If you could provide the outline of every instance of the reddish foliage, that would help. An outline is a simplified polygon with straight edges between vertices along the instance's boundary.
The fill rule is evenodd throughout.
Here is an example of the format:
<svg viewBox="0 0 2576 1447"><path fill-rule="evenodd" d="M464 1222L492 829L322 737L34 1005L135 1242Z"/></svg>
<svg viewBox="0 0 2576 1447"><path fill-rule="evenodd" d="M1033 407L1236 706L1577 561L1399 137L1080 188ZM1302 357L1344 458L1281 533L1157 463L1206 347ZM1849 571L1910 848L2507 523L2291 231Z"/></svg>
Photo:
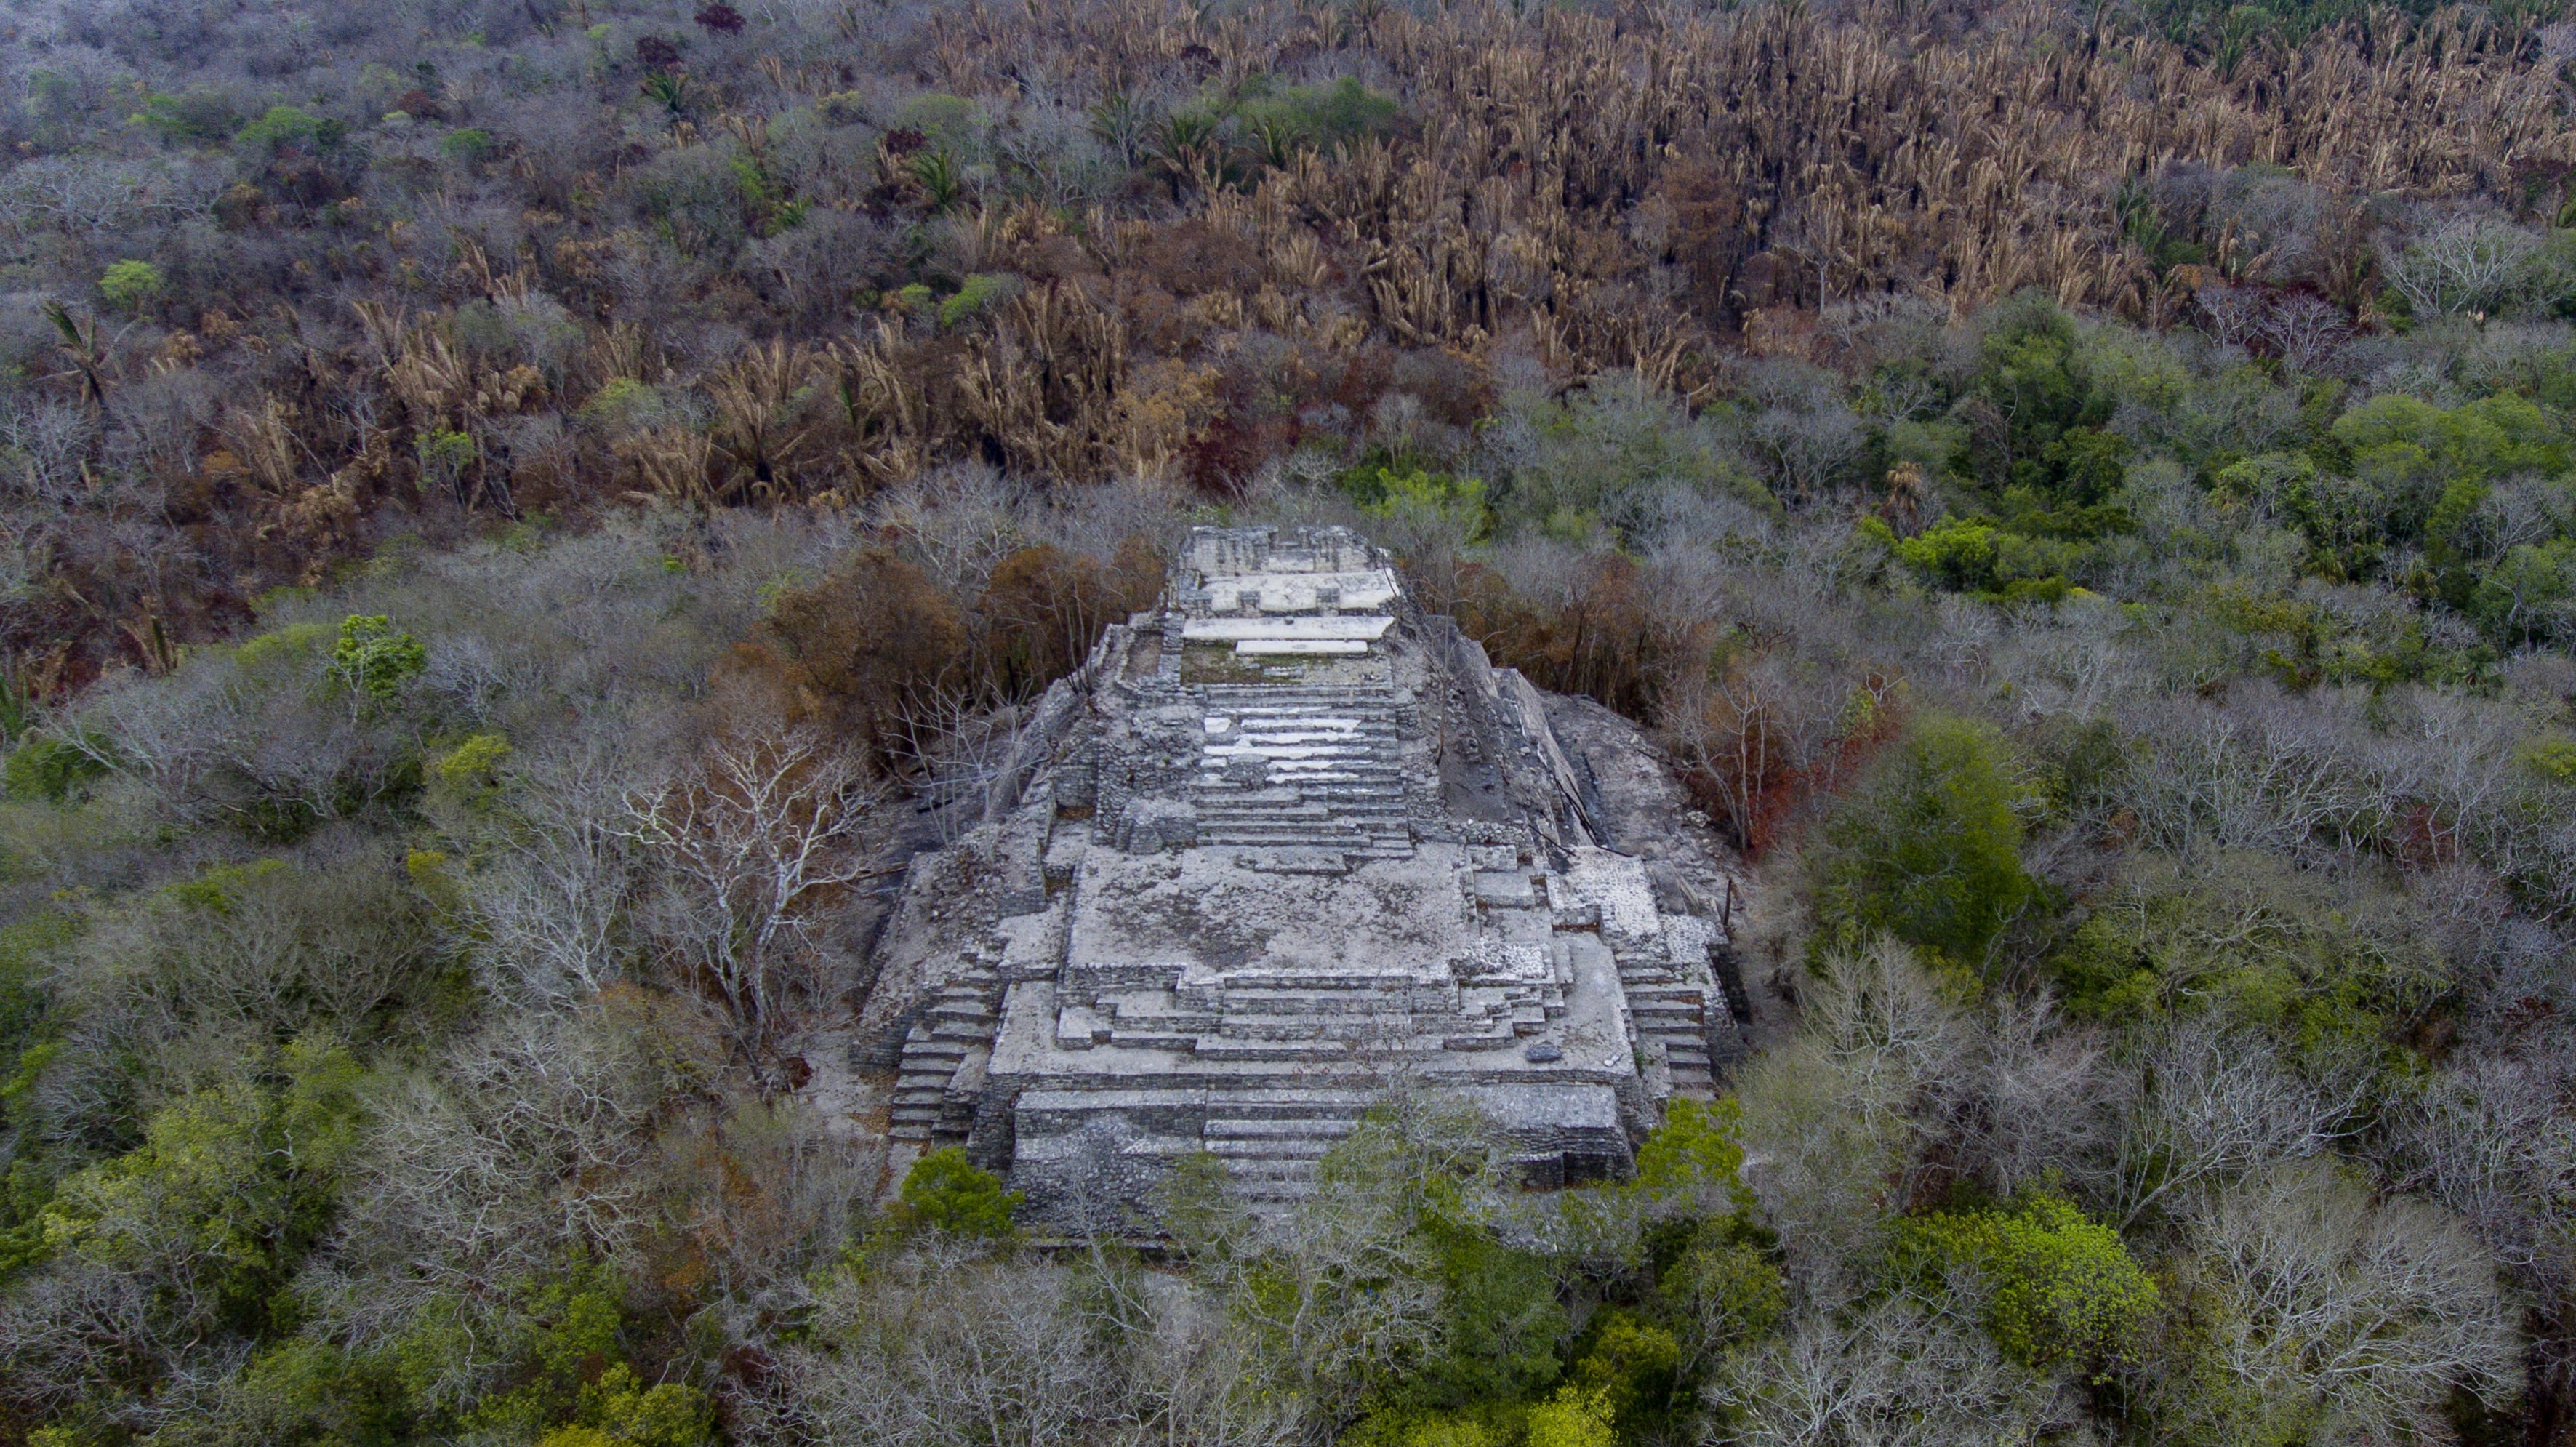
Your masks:
<svg viewBox="0 0 2576 1447"><path fill-rule="evenodd" d="M675 67L681 59L681 51L676 43L664 37L649 34L638 37L633 46L636 60L649 72L661 73Z"/></svg>
<svg viewBox="0 0 2576 1447"><path fill-rule="evenodd" d="M1121 621L1152 602L1162 581L1162 562L1143 539L1130 537L1109 564L1047 545L1023 549L999 563L976 610L984 641L978 671L982 686L998 696L1030 694L1074 671L1109 624Z"/></svg>
<svg viewBox="0 0 2576 1447"><path fill-rule="evenodd" d="M967 635L957 607L924 574L886 548L863 551L818 586L781 595L766 629L781 656L784 675L803 709L849 731L870 749L881 768L914 751L900 714L907 700L953 681Z"/></svg>
<svg viewBox="0 0 2576 1447"><path fill-rule="evenodd" d="M1483 643L1496 664L1517 668L1541 687L1558 692L1584 694L1633 719L1650 720L1655 714L1654 680L1680 640L1659 616L1633 562L1621 554L1587 557L1566 597L1534 600L1516 593L1499 574L1473 563L1461 570L1457 616L1462 629Z"/></svg>
<svg viewBox="0 0 2576 1447"><path fill-rule="evenodd" d="M1815 797L1832 792L1858 774L1878 751L1901 732L1905 721L1904 694L1896 679L1873 671L1854 690L1872 705L1862 726L1840 728L1827 740L1804 739L1781 701L1747 684L1748 660L1738 656L1723 665L1724 682L1698 699L1698 716L1691 720L1698 742L1682 772L1683 783L1696 802L1747 856L1757 856L1781 838L1787 826Z"/></svg>
<svg viewBox="0 0 2576 1447"><path fill-rule="evenodd" d="M701 8L693 17L696 24L710 32L728 35L737 35L745 28L746 22L740 12L730 5L718 0Z"/></svg>
<svg viewBox="0 0 2576 1447"><path fill-rule="evenodd" d="M1156 227L1136 251L1136 267L1173 292L1184 297L1219 291L1248 294L1260 287L1262 274L1258 256L1237 234L1200 219Z"/></svg>
<svg viewBox="0 0 2576 1447"><path fill-rule="evenodd" d="M2388 843L2389 853L2403 866L2410 869L2431 869L2456 861L2461 853L2458 831L2429 803L2416 802L2405 805L2398 812Z"/></svg>
<svg viewBox="0 0 2576 1447"><path fill-rule="evenodd" d="M1188 447L1184 460L1187 478L1201 491L1221 495L1234 495L1247 485L1265 461L1292 448L1299 431L1292 419L1274 416L1245 417L1231 413L1215 419Z"/></svg>

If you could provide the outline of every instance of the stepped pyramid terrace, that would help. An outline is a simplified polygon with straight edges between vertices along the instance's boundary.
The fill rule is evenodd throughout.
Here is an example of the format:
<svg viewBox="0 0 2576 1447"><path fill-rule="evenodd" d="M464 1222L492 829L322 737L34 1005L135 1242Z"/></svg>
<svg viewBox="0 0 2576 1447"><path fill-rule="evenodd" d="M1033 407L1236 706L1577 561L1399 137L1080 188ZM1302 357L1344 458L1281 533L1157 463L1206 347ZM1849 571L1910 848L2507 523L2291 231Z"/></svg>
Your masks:
<svg viewBox="0 0 2576 1447"><path fill-rule="evenodd" d="M1453 1091L1494 1118L1533 1185L1617 1175L1673 1094L1706 1096L1740 1044L1721 879L1702 854L1646 859L1624 832L1663 835L1622 802L1669 787L1625 725L1590 703L1546 696L1441 618L1409 604L1385 555L1346 530L1197 529L1155 610L1109 630L1082 670L1050 691L993 786L1003 803L958 846L917 859L878 951L878 985L859 1024L855 1064L893 1072L894 1178L919 1151L955 1143L1028 1196L1023 1218L1042 1225L1096 1219L1101 1203L1148 1230L1152 1182L1184 1153L1213 1152L1257 1208L1290 1203L1309 1187L1317 1159L1397 1079Z"/></svg>

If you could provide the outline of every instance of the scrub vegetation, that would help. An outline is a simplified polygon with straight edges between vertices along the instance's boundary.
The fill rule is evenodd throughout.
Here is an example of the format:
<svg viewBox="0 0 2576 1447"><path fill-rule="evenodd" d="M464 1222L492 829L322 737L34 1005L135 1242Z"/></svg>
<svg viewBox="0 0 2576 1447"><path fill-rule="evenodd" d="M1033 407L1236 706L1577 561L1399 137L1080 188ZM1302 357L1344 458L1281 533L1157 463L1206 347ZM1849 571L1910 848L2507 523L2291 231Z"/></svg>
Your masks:
<svg viewBox="0 0 2576 1447"><path fill-rule="evenodd" d="M0 1444L1349 1444L1364 1447L2018 1443L2564 1445L2576 1425L2576 734L2576 24L2551 8L2147 3L896 3L892 0L21 0L0 26ZM1751 886L1736 941L1766 1032L1720 1102L1677 1105L1624 1182L1524 1193L1486 1121L1397 1089L1285 1220L1251 1219L1201 1161L1161 1201L1171 1248L1022 1239L1006 1184L936 1152L882 1193L883 1142L814 1104L869 979L865 928L910 851L955 836L1040 693L1155 590L1191 522L1348 522L1395 551L1413 592L1545 688L1591 695L1645 727Z"/></svg>

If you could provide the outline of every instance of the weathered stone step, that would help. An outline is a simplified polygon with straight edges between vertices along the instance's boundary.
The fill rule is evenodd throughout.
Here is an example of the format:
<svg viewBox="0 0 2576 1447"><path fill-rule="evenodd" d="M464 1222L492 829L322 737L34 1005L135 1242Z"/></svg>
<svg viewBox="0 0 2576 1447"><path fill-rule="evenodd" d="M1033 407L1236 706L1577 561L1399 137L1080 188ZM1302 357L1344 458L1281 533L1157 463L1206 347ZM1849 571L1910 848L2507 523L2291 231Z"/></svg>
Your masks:
<svg viewBox="0 0 2576 1447"><path fill-rule="evenodd" d="M1202 821L1200 832L1203 840L1223 833L1234 843L1266 839L1297 841L1307 839L1332 839L1366 842L1371 834L1355 821L1321 820L1273 820L1247 818L1214 822Z"/></svg>
<svg viewBox="0 0 2576 1447"><path fill-rule="evenodd" d="M1353 1042L1346 1038L1299 1041L1295 1040L1207 1038L1197 1040L1195 1054L1203 1058L1230 1061L1285 1061L1344 1060L1350 1056ZM1399 1039L1372 1042L1378 1049L1399 1054L1429 1054L1444 1048L1441 1041L1415 1036Z"/></svg>
<svg viewBox="0 0 2576 1447"><path fill-rule="evenodd" d="M1210 1118L1204 1123L1203 1134L1206 1139L1338 1139L1348 1135L1357 1123L1355 1115L1323 1115L1325 1116Z"/></svg>
<svg viewBox="0 0 2576 1447"><path fill-rule="evenodd" d="M1319 1159L1330 1149L1332 1142L1327 1140L1290 1138L1268 1139L1247 1139L1219 1138L1206 1141L1206 1149L1216 1155L1244 1160L1261 1159L1282 1161L1292 1159L1308 1160Z"/></svg>
<svg viewBox="0 0 2576 1447"><path fill-rule="evenodd" d="M1410 1033L1421 1028L1411 1013L1346 1011L1309 1015L1259 1014L1227 1014L1217 1034L1222 1038L1237 1039L1297 1041L1328 1039L1347 1041L1366 1037L1374 1030Z"/></svg>
<svg viewBox="0 0 2576 1447"><path fill-rule="evenodd" d="M1242 713L1226 722L1226 728L1202 739L1208 750L1232 744L1250 744L1278 736L1288 736L1301 742L1312 739L1382 739L1385 743L1399 739L1394 718L1361 718L1357 716L1335 716L1327 710L1314 713Z"/></svg>
<svg viewBox="0 0 2576 1447"><path fill-rule="evenodd" d="M1625 987L1632 998L1641 997L1662 1000L1686 1001L1693 1004L1704 1004L1708 993L1705 985L1682 983L1654 982L1641 980Z"/></svg>
<svg viewBox="0 0 2576 1447"><path fill-rule="evenodd" d="M1214 992L1219 1011L1232 1015L1302 1016L1317 1013L1419 1013L1451 1009L1450 986L1406 976L1378 980L1365 976L1271 984L1226 984Z"/></svg>
<svg viewBox="0 0 2576 1447"><path fill-rule="evenodd" d="M1185 1051L1194 1048L1202 1033L1197 1031L1113 1030L1109 1042L1112 1047Z"/></svg>
<svg viewBox="0 0 2576 1447"><path fill-rule="evenodd" d="M1410 812L1400 799L1354 801L1310 800L1289 803L1274 801L1200 801L1198 818L1202 828L1223 823L1309 824L1313 825L1342 824L1389 827L1410 822Z"/></svg>

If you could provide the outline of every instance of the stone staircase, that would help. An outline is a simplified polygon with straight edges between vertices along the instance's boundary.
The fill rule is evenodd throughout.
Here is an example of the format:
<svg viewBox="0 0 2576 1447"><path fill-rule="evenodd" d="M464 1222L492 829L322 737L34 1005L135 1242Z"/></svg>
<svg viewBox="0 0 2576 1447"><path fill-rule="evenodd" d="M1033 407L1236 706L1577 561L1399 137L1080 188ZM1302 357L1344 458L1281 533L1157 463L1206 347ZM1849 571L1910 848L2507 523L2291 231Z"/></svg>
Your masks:
<svg viewBox="0 0 2576 1447"><path fill-rule="evenodd" d="M919 1142L924 1148L963 1143L969 1134L1001 1002L1003 982L998 968L1003 942L997 937L970 948L960 959L960 969L944 984L904 1040L891 1107L889 1137L895 1142Z"/></svg>
<svg viewBox="0 0 2576 1447"><path fill-rule="evenodd" d="M1241 1198L1256 1210L1279 1210L1291 1205L1312 1192L1317 1163L1330 1147L1351 1132L1374 1097L1362 1092L1280 1088L1240 1092L1211 1102L1202 1133L1203 1147L1223 1161Z"/></svg>
<svg viewBox="0 0 2576 1447"><path fill-rule="evenodd" d="M1715 1098L1715 1073L1710 1053L1708 1022L1712 1004L1723 1009L1723 1001L1708 984L1685 978L1664 958L1619 952L1617 968L1639 1045L1652 1053L1658 1046L1669 1065L1673 1094L1705 1100Z"/></svg>
<svg viewBox="0 0 2576 1447"><path fill-rule="evenodd" d="M1409 857L1414 849L1400 751L1405 709L1387 687L1311 685L1207 685L1204 690L1208 727L1191 790L1202 844L1333 851L1347 858Z"/></svg>

